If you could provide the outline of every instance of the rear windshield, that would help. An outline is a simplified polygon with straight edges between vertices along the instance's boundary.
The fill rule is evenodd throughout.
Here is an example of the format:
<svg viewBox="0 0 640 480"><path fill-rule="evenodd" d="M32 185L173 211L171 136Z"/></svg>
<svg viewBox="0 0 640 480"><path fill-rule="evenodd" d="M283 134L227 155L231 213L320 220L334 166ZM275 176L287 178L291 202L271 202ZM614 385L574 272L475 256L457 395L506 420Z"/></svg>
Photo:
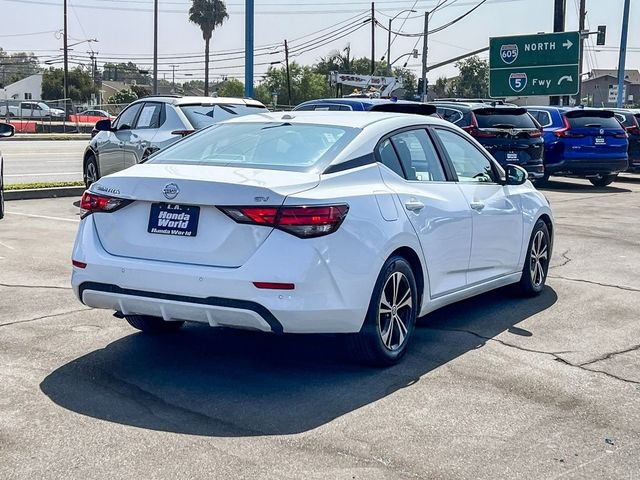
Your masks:
<svg viewBox="0 0 640 480"><path fill-rule="evenodd" d="M479 110L474 112L478 123L478 128L512 128L535 129L537 128L533 120L525 110L518 109L511 112L505 112L504 109L489 109L485 110Z"/></svg>
<svg viewBox="0 0 640 480"><path fill-rule="evenodd" d="M591 114L593 115L583 113L581 116L572 116L566 115L571 128L595 128L618 129L622 129L621 124L615 116L604 116L596 114Z"/></svg>
<svg viewBox="0 0 640 480"><path fill-rule="evenodd" d="M195 129L199 129L215 123L245 115L260 113L267 113L268 111L265 107L259 106L250 106L242 104L227 104L205 105L181 105L180 108L186 116L189 121Z"/></svg>
<svg viewBox="0 0 640 480"><path fill-rule="evenodd" d="M306 171L322 171L340 151L358 135L360 129L329 125L277 123L234 123L217 125L190 136L150 158L148 163L208 165L215 166L233 166L307 172Z"/></svg>

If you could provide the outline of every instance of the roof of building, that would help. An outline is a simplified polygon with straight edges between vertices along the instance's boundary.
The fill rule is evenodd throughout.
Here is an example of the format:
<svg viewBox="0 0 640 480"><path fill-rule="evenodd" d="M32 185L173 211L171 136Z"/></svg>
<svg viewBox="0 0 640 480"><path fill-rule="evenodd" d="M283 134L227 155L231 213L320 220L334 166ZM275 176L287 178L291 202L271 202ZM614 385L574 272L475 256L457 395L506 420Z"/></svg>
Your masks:
<svg viewBox="0 0 640 480"><path fill-rule="evenodd" d="M586 81L595 80L595 79L607 76L617 78L618 74L618 69L594 69L589 73L589 77ZM640 84L640 71L636 70L625 70L625 80L626 80L633 84Z"/></svg>

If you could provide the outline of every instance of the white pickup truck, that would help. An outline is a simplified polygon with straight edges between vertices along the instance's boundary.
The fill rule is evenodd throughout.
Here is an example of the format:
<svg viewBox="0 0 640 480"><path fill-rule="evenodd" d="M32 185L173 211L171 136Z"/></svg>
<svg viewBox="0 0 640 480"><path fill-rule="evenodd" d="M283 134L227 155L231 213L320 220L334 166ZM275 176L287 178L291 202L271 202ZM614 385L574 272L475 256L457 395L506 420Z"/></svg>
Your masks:
<svg viewBox="0 0 640 480"><path fill-rule="evenodd" d="M0 101L0 116L16 117L21 118L56 118L61 119L65 117L64 110L52 108L43 102L33 101L26 101L22 102L18 105L10 105L8 106Z"/></svg>

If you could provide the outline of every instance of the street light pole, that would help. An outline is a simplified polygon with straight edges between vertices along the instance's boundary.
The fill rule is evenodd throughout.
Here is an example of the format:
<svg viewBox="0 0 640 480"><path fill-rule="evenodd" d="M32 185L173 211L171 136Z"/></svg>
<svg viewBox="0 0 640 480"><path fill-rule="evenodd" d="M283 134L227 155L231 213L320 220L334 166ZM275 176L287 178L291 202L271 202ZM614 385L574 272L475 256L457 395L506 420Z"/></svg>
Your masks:
<svg viewBox="0 0 640 480"><path fill-rule="evenodd" d="M400 12L390 19L388 25L388 43L386 59L387 59L387 76L391 76L391 66L390 62L391 56L391 43L392 23L397 17L404 13L408 12L412 13L416 13L416 10L411 9L407 9Z"/></svg>
<svg viewBox="0 0 640 480"><path fill-rule="evenodd" d="M245 0L245 96L251 98L253 97L254 56L254 0Z"/></svg>
<svg viewBox="0 0 640 480"><path fill-rule="evenodd" d="M626 59L627 42L629 21L630 0L625 0L623 18L620 49L618 71L618 85L617 108L622 108L623 102L627 98L624 98L625 63Z"/></svg>

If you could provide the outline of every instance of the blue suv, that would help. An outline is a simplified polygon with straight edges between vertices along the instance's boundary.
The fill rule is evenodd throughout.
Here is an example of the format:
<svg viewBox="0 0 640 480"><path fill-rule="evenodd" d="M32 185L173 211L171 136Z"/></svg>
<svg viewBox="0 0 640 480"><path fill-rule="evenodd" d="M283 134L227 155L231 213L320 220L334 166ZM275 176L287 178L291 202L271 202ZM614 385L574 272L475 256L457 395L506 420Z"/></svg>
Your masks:
<svg viewBox="0 0 640 480"><path fill-rule="evenodd" d="M548 179L549 175L586 177L594 186L602 187L610 184L615 180L619 172L625 171L628 167L628 135L612 111L595 109L538 106L526 108L543 128L543 136L545 144L544 166L545 172L544 180Z"/></svg>

